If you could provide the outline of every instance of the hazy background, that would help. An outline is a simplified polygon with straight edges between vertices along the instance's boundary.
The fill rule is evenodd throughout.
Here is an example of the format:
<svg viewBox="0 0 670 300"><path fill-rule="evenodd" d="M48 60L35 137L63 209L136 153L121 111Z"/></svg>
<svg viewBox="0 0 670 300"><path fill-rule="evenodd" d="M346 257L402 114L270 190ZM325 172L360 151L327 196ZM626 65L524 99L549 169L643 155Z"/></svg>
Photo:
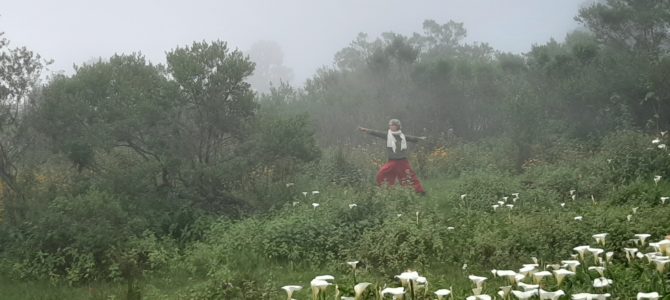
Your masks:
<svg viewBox="0 0 670 300"><path fill-rule="evenodd" d="M562 39L567 32L577 27L573 19L579 8L587 0L509 0L431 0L412 2L393 0L356 1L352 0L324 1L299 0L277 1L221 1L205 0L183 1L131 0L107 1L73 0L57 1L34 0L21 1L3 0L0 10L0 28L14 46L25 46L55 61L50 70L71 73L73 64L79 64L98 57L106 58L115 53L141 52L154 62L164 62L165 51L197 41L221 39L228 42L230 46L248 52L252 47L278 50L273 59L285 68L292 84L300 85L320 66L332 64L334 53L348 45L360 31L374 37L383 32L391 31L407 35L421 31L422 22L429 18L443 24L450 20L464 22L468 33L467 42L488 42L494 49L518 53L529 51L532 44L542 44L551 38Z"/></svg>

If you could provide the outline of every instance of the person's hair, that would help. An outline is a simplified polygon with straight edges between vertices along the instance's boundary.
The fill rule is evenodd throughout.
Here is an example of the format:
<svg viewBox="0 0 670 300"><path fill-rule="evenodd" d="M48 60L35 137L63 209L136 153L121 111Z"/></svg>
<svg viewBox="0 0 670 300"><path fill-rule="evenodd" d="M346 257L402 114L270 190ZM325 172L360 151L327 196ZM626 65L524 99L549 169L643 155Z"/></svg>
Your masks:
<svg viewBox="0 0 670 300"><path fill-rule="evenodd" d="M400 120L396 119L392 119L390 120L389 121L389 125L396 125L400 128L402 127L401 124Z"/></svg>

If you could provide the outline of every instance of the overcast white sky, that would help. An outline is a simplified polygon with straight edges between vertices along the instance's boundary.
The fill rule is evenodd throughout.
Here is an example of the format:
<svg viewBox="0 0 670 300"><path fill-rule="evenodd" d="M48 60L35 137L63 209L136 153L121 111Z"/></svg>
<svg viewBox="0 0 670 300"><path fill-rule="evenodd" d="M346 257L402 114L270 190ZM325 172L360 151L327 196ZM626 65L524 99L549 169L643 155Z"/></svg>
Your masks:
<svg viewBox="0 0 670 300"><path fill-rule="evenodd" d="M542 44L553 38L562 41L566 33L578 27L573 18L585 0L422 0L416 1L394 0L240 0L236 1L222 0L117 0L113 1L83 0L0 0L0 31L4 31L12 46L25 46L56 62L49 69L72 73L72 66L99 57L108 57L116 53L142 52L151 62L164 62L165 52L178 46L190 45L194 41L222 39L232 47L245 51L255 42L261 40L276 41L283 49L285 56L284 64L294 70L296 84L300 84L320 66L332 64L334 54L349 44L359 32L366 32L373 38L384 32L391 31L407 35L413 32L422 32L422 21L431 18L441 24L451 20L465 23L468 34L467 42L486 42L498 50L519 53L528 51L532 44Z"/></svg>

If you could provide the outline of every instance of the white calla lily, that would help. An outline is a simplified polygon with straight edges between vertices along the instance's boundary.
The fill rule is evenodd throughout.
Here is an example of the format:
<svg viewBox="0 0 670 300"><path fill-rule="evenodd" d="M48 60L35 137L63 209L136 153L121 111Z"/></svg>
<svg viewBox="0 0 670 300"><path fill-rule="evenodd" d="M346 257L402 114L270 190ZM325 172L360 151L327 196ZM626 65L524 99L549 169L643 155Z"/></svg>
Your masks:
<svg viewBox="0 0 670 300"><path fill-rule="evenodd" d="M471 275L469 275L468 278L475 284L477 288L481 288L482 287L485 280L487 280L487 278L486 277Z"/></svg>
<svg viewBox="0 0 670 300"><path fill-rule="evenodd" d="M313 278L316 280L322 280L326 281L329 280L333 280L335 279L334 276L330 275L320 275Z"/></svg>
<svg viewBox="0 0 670 300"><path fill-rule="evenodd" d="M444 298L444 297L449 295L450 293L451 295L451 291L447 289L440 289L434 292L434 293L438 298L440 300Z"/></svg>
<svg viewBox="0 0 670 300"><path fill-rule="evenodd" d="M282 289L284 289L287 293L287 298L288 300L292 299L292 296L293 292L298 291L302 289L302 286L294 285L286 285L288 286L283 286Z"/></svg>
<svg viewBox="0 0 670 300"><path fill-rule="evenodd" d="M566 276L572 276L576 274L575 272L566 270L564 269L557 269L559 270L554 270L553 272L557 282L557 284L559 287Z"/></svg>
<svg viewBox="0 0 670 300"><path fill-rule="evenodd" d="M605 300L612 295L608 294L610 293L599 294L583 293L579 293L577 294L573 294L572 297L573 300Z"/></svg>
<svg viewBox="0 0 670 300"><path fill-rule="evenodd" d="M575 251L579 254L581 260L585 259L584 258L584 255L588 250L589 252L590 246L586 245L582 245L584 246L578 246L572 249Z"/></svg>
<svg viewBox="0 0 670 300"><path fill-rule="evenodd" d="M576 267L580 265L581 264L579 261L575 260L564 260L560 262L562 263L562 264L569 267L572 272L576 272Z"/></svg>
<svg viewBox="0 0 670 300"><path fill-rule="evenodd" d="M545 291L541 289L540 290L539 292L540 300L548 299L549 300L558 300L560 297L565 295L565 293L563 290L551 291Z"/></svg>
<svg viewBox="0 0 670 300"><path fill-rule="evenodd" d="M639 300L647 299L648 300L656 300L660 298L660 296L658 292L651 292L647 293L639 292L637 295L636 299Z"/></svg>
<svg viewBox="0 0 670 300"><path fill-rule="evenodd" d="M395 288L386 288L381 291L381 295L382 297L387 294L390 294L394 296L401 296L405 294L404 288L402 287L399 287Z"/></svg>
<svg viewBox="0 0 670 300"><path fill-rule="evenodd" d="M355 299L359 299L362 294L364 293L367 288L367 287L371 285L371 283L366 282L362 282L360 283L359 283L354 286L355 298Z"/></svg>
<svg viewBox="0 0 670 300"><path fill-rule="evenodd" d="M608 287L614 282L612 281L614 280L603 277L598 278L594 279L593 283L593 287L598 288L603 288Z"/></svg>
<svg viewBox="0 0 670 300"><path fill-rule="evenodd" d="M591 266L587 268L590 271L594 271L598 272L601 277L604 277L604 274L605 268L601 266Z"/></svg>
<svg viewBox="0 0 670 300"><path fill-rule="evenodd" d="M523 291L519 291L513 290L512 293L515 297L521 300L529 299L534 296L538 294L538 290L536 289L532 289L534 290Z"/></svg>
<svg viewBox="0 0 670 300"><path fill-rule="evenodd" d="M539 285L535 284L527 284L519 281L518 286L519 287L525 291L530 291L535 290L536 292L539 287Z"/></svg>
<svg viewBox="0 0 670 300"><path fill-rule="evenodd" d="M598 244L605 245L605 240L608 234L609 233L598 233L600 234L595 234L592 236Z"/></svg>
<svg viewBox="0 0 670 300"><path fill-rule="evenodd" d="M670 263L670 259L666 259L668 258L664 259L656 259L652 260L656 265L657 271L660 273L665 273L665 272L667 269L667 264Z"/></svg>
<svg viewBox="0 0 670 300"><path fill-rule="evenodd" d="M552 276L552 273L548 271L542 271L534 273L533 274L533 278L535 283L539 283L543 278L547 277Z"/></svg>

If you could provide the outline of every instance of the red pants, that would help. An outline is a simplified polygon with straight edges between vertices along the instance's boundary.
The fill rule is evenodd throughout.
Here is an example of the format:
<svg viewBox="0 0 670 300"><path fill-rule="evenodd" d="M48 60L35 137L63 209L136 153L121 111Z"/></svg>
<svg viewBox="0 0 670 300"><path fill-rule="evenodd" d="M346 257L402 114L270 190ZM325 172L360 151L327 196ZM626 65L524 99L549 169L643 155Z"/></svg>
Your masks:
<svg viewBox="0 0 670 300"><path fill-rule="evenodd" d="M405 186L411 183L417 193L422 193L425 191L415 173L406 159L401 160L390 160L380 168L376 177L377 185L381 186L385 181L388 185L392 186L396 183L396 179L399 180L401 185Z"/></svg>

